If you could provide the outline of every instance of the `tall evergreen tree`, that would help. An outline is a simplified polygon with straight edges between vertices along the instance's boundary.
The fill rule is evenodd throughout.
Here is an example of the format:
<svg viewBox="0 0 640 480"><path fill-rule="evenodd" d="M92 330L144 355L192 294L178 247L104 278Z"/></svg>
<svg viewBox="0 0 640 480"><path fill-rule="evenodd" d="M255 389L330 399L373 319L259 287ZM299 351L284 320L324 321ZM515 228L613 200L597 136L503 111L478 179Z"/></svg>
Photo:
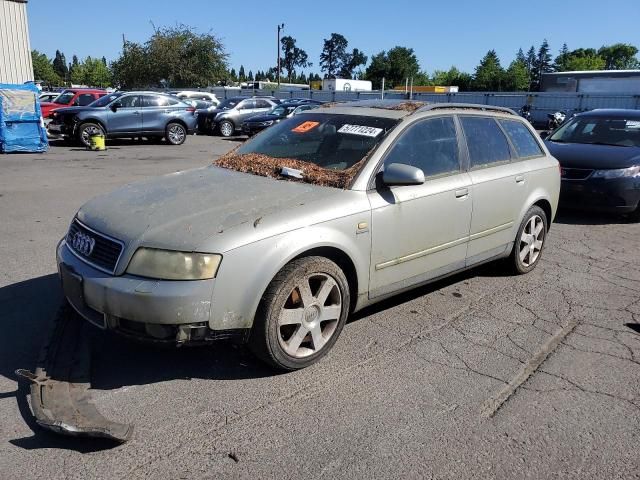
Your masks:
<svg viewBox="0 0 640 480"><path fill-rule="evenodd" d="M330 39L324 39L323 49L320 55L320 64L321 70L326 72L325 77L330 78L336 76L344 64L348 42L346 38L342 35L337 33L332 33Z"/></svg>
<svg viewBox="0 0 640 480"><path fill-rule="evenodd" d="M476 67L473 82L475 88L482 91L502 91L504 86L504 79L505 73L495 50L490 50L483 58L478 66Z"/></svg>
<svg viewBox="0 0 640 480"><path fill-rule="evenodd" d="M238 74L238 79L241 83L242 82L246 81L246 77L245 70L243 65L241 65Z"/></svg>
<svg viewBox="0 0 640 480"><path fill-rule="evenodd" d="M553 71L552 58L550 52L550 48L547 39L544 39L538 51L535 62L533 66L532 78L533 82L533 90L539 91L542 79L542 75Z"/></svg>
<svg viewBox="0 0 640 480"><path fill-rule="evenodd" d="M250 69L247 77L248 82L249 81L254 81L254 75L252 71Z"/></svg>
<svg viewBox="0 0 640 480"><path fill-rule="evenodd" d="M554 71L559 72L566 71L568 70L567 66L568 66L569 57L570 53L568 47L566 43L564 43L557 57L555 58L553 67Z"/></svg>
<svg viewBox="0 0 640 480"><path fill-rule="evenodd" d="M55 57L53 61L53 68L56 73L60 78L62 82L65 82L68 76L69 70L67 64L66 59L63 53L56 49Z"/></svg>

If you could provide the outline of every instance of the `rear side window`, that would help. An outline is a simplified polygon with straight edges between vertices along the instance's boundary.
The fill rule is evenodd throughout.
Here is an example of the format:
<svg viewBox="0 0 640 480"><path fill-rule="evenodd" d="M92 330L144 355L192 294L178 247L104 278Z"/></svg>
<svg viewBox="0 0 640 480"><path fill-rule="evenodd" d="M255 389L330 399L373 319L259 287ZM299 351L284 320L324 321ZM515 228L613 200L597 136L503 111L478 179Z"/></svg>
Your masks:
<svg viewBox="0 0 640 480"><path fill-rule="evenodd" d="M411 165L421 169L427 177L460 171L458 144L453 117L442 117L421 121L408 128L394 145L385 160L385 164L400 163Z"/></svg>
<svg viewBox="0 0 640 480"><path fill-rule="evenodd" d="M473 117L462 117L460 118L465 135L470 157L470 164L471 168L485 166L500 162L509 161L511 157L508 141L499 126L493 118Z"/></svg>
<svg viewBox="0 0 640 480"><path fill-rule="evenodd" d="M268 101L259 99L257 100L256 101L256 108L271 108L272 106Z"/></svg>
<svg viewBox="0 0 640 480"><path fill-rule="evenodd" d="M518 121L510 120L500 120L500 123L510 138L512 143L516 150L517 154L519 158L538 156L542 155L543 153L538 143L529 129L525 125Z"/></svg>

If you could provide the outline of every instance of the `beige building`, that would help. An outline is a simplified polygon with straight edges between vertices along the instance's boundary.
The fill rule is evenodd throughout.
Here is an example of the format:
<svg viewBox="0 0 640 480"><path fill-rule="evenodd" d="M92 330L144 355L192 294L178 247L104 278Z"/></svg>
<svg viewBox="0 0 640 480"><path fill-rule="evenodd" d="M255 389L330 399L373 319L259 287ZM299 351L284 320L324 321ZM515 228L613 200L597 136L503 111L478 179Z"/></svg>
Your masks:
<svg viewBox="0 0 640 480"><path fill-rule="evenodd" d="M27 0L0 0L0 83L15 83L20 84L30 80L34 80L27 17Z"/></svg>

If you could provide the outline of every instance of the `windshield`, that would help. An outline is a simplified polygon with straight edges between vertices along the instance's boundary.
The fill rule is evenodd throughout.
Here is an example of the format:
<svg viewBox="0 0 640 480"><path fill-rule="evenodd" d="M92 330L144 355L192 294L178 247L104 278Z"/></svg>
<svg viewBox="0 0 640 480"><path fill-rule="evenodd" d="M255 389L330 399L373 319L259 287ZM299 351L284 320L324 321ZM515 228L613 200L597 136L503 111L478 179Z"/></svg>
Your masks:
<svg viewBox="0 0 640 480"><path fill-rule="evenodd" d="M114 100L122 95L122 93L114 93L116 94L111 94L105 95L88 105L90 107L104 107L106 106Z"/></svg>
<svg viewBox="0 0 640 480"><path fill-rule="evenodd" d="M398 120L377 117L328 113L314 113L300 116L295 116L267 129L252 140L248 141L236 150L217 159L214 164L221 167L268 177L290 179L318 185L339 188L348 188L354 178L361 169L369 155L378 145L390 130L397 126Z"/></svg>
<svg viewBox="0 0 640 480"><path fill-rule="evenodd" d="M626 147L640 147L640 120L635 119L592 117L576 117L556 131L549 139L550 141L562 143L599 144Z"/></svg>
<svg viewBox="0 0 640 480"><path fill-rule="evenodd" d="M67 105L69 104L75 95L75 92L65 92L61 94L58 97L53 100L53 103Z"/></svg>
<svg viewBox="0 0 640 480"><path fill-rule="evenodd" d="M325 169L340 170L348 169L366 156L396 124L396 120L377 117L338 114L312 113L293 117L268 129L252 141L246 143L237 150L236 154L260 154L275 158L283 158L294 159L314 164Z"/></svg>
<svg viewBox="0 0 640 480"><path fill-rule="evenodd" d="M217 108L219 109L226 110L234 108L243 99L231 98L223 101L219 104Z"/></svg>
<svg viewBox="0 0 640 480"><path fill-rule="evenodd" d="M275 107L267 114L271 115L280 116L285 116L292 112L295 108L294 106L284 106L280 105Z"/></svg>

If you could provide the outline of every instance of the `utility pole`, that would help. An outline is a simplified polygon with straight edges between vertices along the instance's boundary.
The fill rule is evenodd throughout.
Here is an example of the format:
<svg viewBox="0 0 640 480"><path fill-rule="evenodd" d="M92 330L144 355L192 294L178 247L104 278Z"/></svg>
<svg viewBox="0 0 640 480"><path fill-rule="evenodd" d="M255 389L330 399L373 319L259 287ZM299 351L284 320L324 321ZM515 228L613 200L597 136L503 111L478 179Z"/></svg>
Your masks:
<svg viewBox="0 0 640 480"><path fill-rule="evenodd" d="M285 25L284 23L277 25L277 79L278 91L280 88L281 64L280 47L280 32L284 29Z"/></svg>

